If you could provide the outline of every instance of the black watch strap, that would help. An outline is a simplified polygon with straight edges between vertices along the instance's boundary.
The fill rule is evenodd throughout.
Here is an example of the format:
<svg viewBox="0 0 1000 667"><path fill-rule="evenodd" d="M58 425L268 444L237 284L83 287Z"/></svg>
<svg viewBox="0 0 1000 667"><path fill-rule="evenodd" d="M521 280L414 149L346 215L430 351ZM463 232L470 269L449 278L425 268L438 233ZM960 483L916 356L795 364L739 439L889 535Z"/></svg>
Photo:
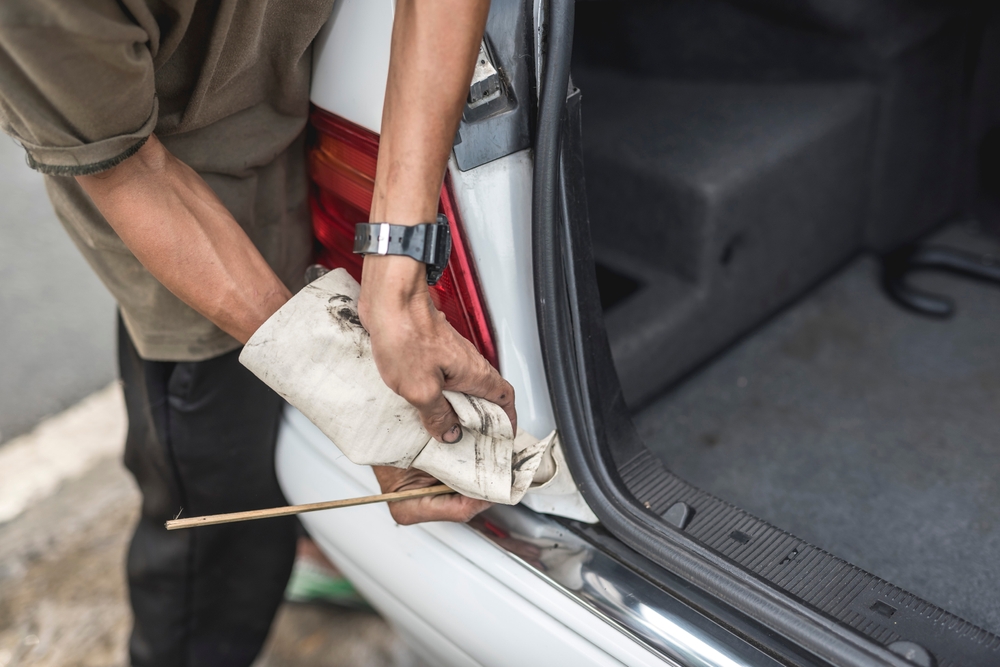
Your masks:
<svg viewBox="0 0 1000 667"><path fill-rule="evenodd" d="M448 221L444 214L439 214L435 223L424 223L412 226L383 223L358 223L356 227L353 252L357 254L404 255L426 264L427 276L427 283L432 286L439 280L448 263L451 250L451 239Z"/></svg>

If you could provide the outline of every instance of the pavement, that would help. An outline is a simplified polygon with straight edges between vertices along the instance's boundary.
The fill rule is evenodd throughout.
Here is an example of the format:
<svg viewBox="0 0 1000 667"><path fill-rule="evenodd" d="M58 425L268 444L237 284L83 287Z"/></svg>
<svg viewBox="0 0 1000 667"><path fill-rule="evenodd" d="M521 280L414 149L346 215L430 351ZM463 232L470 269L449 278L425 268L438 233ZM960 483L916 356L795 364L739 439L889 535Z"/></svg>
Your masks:
<svg viewBox="0 0 1000 667"><path fill-rule="evenodd" d="M0 667L123 667L128 665L126 647L131 620L124 577L125 550L138 512L139 497L131 477L120 463L126 421L120 391L114 381L115 304L62 229L47 200L42 177L25 166L22 149L0 133L0 313L0 441ZM265 650L253 667L419 667L423 664L376 613L316 604L287 603L280 609Z"/></svg>
<svg viewBox="0 0 1000 667"><path fill-rule="evenodd" d="M115 303L65 233L50 206L41 175L26 167L22 148L0 132L0 310L4 315L0 319L0 443L27 431L44 416L58 413L113 380L114 372Z"/></svg>
<svg viewBox="0 0 1000 667"><path fill-rule="evenodd" d="M0 667L127 667L127 645L131 622L124 573L125 555L132 527L138 515L139 497L131 478L116 455L98 457L84 473L64 479L56 492L32 503L15 518L0 525ZM285 603L279 612L266 647L254 667L418 667L422 665L386 623L374 613L318 604ZM0 470L7 471L7 462L0 449ZM0 485L0 498L8 495Z"/></svg>

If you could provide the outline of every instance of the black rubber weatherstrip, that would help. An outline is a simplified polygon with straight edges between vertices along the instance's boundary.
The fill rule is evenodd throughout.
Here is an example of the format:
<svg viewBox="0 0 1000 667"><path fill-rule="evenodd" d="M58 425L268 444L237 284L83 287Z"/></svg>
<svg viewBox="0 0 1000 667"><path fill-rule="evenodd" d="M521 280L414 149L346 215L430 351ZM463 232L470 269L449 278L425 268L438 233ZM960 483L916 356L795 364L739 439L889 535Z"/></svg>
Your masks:
<svg viewBox="0 0 1000 667"><path fill-rule="evenodd" d="M606 338L595 341L593 327L582 328L574 273L577 267L568 226L571 222L561 209L564 204L561 176L564 168L561 135L565 120L574 15L574 0L550 0L547 25L548 45L539 108L535 152L532 212L533 216L533 261L537 313L549 388L562 441L571 470L584 497L606 529L631 548L824 661L846 667L883 665L914 667L912 663L860 633L809 606L712 549L677 530L640 503L629 490L608 450L600 445L599 432L606 431L588 389L588 353L595 343L607 346ZM635 449L638 438L629 425L615 424L616 435L630 441L625 447Z"/></svg>

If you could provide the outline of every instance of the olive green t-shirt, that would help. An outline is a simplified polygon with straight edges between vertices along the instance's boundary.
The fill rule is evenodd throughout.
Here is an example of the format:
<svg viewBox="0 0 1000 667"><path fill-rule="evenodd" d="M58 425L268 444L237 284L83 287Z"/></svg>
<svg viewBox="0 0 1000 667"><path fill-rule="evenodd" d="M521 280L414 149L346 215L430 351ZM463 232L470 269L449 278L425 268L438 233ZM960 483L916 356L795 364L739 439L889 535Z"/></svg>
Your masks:
<svg viewBox="0 0 1000 667"><path fill-rule="evenodd" d="M293 290L300 287L311 250L303 136L308 112L312 41L330 13L334 0L3 0L0 4L0 127L25 148L28 165L46 175L47 189L60 221L117 301L128 330L142 356L149 360L198 361L235 349L240 344L186 305L154 279L127 249L72 176L105 171L135 154L153 131L172 153L200 173L241 225L279 277Z"/></svg>

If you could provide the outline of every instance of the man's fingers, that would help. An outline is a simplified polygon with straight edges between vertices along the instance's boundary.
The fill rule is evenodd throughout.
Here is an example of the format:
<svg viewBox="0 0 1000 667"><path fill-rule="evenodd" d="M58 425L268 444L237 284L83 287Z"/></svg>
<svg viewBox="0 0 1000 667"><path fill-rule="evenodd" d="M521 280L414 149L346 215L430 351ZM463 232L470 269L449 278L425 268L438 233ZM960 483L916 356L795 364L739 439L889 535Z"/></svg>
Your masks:
<svg viewBox="0 0 1000 667"><path fill-rule="evenodd" d="M446 377L446 388L489 400L502 408L510 419L515 435L517 431L517 421L513 387L470 345L471 351L468 361Z"/></svg>
<svg viewBox="0 0 1000 667"><path fill-rule="evenodd" d="M394 520L401 525L410 525L430 521L445 521L463 523L467 522L481 512L490 507L490 503L456 494L451 494L389 503L390 512Z"/></svg>
<svg viewBox="0 0 1000 667"><path fill-rule="evenodd" d="M466 497L459 494L442 495L387 503L394 520L403 526L428 521L448 521L464 523L489 507L491 503ZM386 466L371 466L383 493L425 487L440 483L433 476L413 468L403 469Z"/></svg>
<svg viewBox="0 0 1000 667"><path fill-rule="evenodd" d="M462 433L458 417L451 405L438 388L425 387L418 390L401 393L404 398L418 409L423 426L431 436L442 442L449 443L456 443L461 437Z"/></svg>
<svg viewBox="0 0 1000 667"><path fill-rule="evenodd" d="M494 402L504 410L510 420L514 434L517 435L517 416L515 407L514 390L512 386L505 380L501 377L502 384L498 389L497 395L495 400L489 397L483 397Z"/></svg>

